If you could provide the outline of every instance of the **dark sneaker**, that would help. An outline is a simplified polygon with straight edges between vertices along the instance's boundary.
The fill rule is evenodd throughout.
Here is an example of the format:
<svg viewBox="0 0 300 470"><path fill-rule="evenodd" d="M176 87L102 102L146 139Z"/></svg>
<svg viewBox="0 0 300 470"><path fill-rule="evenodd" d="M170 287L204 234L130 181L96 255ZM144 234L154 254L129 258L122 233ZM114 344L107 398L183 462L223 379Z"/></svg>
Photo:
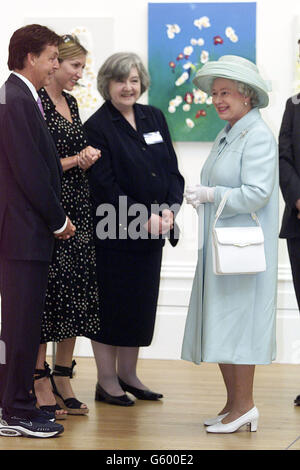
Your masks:
<svg viewBox="0 0 300 470"><path fill-rule="evenodd" d="M64 429L62 425L55 423L44 417L24 418L14 416L10 417L7 417L0 419L0 436L11 437L21 436L41 438L46 438L53 437L57 435L62 433Z"/></svg>
<svg viewBox="0 0 300 470"><path fill-rule="evenodd" d="M49 421L55 422L55 413L53 412L48 411L39 409L37 409L37 417L40 418L38 417L44 418ZM33 419L35 420L34 417Z"/></svg>

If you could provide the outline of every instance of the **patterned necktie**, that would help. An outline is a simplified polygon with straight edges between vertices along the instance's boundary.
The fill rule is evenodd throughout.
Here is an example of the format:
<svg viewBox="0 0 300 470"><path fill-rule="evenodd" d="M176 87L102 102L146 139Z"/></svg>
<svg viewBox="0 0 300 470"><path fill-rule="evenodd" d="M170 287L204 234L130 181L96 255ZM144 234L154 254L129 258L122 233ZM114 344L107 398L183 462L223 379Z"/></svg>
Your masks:
<svg viewBox="0 0 300 470"><path fill-rule="evenodd" d="M38 105L40 110L43 117L45 118L45 115L42 103L40 97L38 97L37 102Z"/></svg>

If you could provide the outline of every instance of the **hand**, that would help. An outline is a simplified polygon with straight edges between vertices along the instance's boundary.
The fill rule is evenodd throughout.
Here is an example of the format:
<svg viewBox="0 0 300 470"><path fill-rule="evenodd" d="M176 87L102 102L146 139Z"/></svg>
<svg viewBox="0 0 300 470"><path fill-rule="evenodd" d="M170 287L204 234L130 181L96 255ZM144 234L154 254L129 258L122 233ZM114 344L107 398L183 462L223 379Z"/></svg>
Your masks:
<svg viewBox="0 0 300 470"><path fill-rule="evenodd" d="M174 225L174 216L173 212L168 209L164 209L162 212L162 217L163 221L167 224L169 224L169 231L173 229Z"/></svg>
<svg viewBox="0 0 300 470"><path fill-rule="evenodd" d="M78 164L78 165L82 170L86 170L96 162L101 156L101 151L90 146L88 146L79 153Z"/></svg>
<svg viewBox="0 0 300 470"><path fill-rule="evenodd" d="M68 217L67 218L67 225L64 231L60 233L55 235L55 239L56 238L60 240L67 240L75 235L76 228Z"/></svg>
<svg viewBox="0 0 300 470"><path fill-rule="evenodd" d="M215 188L213 187L209 187L201 185L200 186L199 184L192 187L187 187L185 191L184 195L188 204L190 204L195 208L197 208L200 204L210 202L214 202L214 192Z"/></svg>
<svg viewBox="0 0 300 470"><path fill-rule="evenodd" d="M170 223L165 221L167 220L156 214L152 214L148 221L144 226L145 229L150 233L154 235L166 234L170 229Z"/></svg>

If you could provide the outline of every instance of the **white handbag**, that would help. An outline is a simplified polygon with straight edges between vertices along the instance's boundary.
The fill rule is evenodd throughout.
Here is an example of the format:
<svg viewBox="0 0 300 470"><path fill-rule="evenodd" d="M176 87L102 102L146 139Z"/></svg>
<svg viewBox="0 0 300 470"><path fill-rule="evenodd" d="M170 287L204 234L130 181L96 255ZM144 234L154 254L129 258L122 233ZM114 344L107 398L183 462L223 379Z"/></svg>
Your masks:
<svg viewBox="0 0 300 470"><path fill-rule="evenodd" d="M257 226L235 227L216 227L217 222L223 210L231 189L225 193L225 194L217 210L213 226L212 237L213 271L217 275L253 274L266 271L266 263L264 247L264 235L257 216L254 212L251 215Z"/></svg>

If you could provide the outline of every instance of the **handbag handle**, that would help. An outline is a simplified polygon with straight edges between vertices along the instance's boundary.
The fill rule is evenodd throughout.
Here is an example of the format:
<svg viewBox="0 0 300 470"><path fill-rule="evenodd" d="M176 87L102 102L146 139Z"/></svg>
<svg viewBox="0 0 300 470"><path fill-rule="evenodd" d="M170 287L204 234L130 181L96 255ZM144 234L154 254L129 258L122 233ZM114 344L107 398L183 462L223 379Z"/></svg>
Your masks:
<svg viewBox="0 0 300 470"><path fill-rule="evenodd" d="M216 212L215 218L213 226L213 229L215 229L216 224L224 208L230 193L231 193L232 189L230 189L226 191L220 203ZM252 212L251 215L252 219L255 221L258 226L262 226L261 225L257 216L256 213Z"/></svg>

